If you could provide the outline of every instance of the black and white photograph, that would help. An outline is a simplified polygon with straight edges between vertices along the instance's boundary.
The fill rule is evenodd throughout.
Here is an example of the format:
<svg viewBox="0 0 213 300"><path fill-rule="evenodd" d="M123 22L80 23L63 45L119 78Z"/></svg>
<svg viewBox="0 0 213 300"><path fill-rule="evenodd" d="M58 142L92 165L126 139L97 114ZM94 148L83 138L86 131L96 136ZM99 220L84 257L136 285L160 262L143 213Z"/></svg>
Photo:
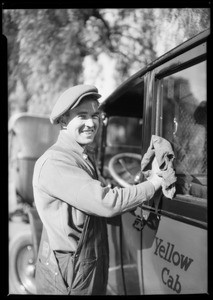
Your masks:
<svg viewBox="0 0 213 300"><path fill-rule="evenodd" d="M186 5L174 7L114 8L76 8L71 5L55 7L48 6L12 5L7 1L2 4L2 34L6 47L5 63L7 71L8 175L8 279L8 295L89 295L112 296L147 295L209 295L208 256L208 214L207 99L209 84L209 54L211 34L211 1L203 1L203 6Z"/></svg>

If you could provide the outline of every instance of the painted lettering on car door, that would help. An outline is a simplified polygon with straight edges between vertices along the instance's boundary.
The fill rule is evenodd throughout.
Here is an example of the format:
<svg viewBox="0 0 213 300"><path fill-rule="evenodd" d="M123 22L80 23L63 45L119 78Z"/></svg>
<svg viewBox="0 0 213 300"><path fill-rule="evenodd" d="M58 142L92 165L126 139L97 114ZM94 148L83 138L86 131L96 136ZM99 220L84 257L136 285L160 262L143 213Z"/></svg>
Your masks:
<svg viewBox="0 0 213 300"><path fill-rule="evenodd" d="M179 252L175 249L175 245L169 242L164 241L164 240L157 237L155 237L155 249L154 254L164 260L172 264L176 267L178 267L186 272L190 267L193 261L193 259ZM162 282L166 285L171 289L177 293L181 293L181 279L179 274L172 274L170 269L166 267L165 266L162 270L161 275Z"/></svg>

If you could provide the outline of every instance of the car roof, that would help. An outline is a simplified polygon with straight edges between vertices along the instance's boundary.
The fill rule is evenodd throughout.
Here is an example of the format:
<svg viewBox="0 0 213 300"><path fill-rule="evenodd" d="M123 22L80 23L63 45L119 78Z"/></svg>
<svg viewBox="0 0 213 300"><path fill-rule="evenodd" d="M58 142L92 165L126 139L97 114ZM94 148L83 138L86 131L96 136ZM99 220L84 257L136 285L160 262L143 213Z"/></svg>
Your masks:
<svg viewBox="0 0 213 300"><path fill-rule="evenodd" d="M210 34L210 29L207 29L174 48L158 58L140 70L125 81L101 103L100 107L107 115L112 116L121 116L138 117L138 118L142 117L143 107L144 83L144 75L158 66L168 61L198 45L204 42Z"/></svg>

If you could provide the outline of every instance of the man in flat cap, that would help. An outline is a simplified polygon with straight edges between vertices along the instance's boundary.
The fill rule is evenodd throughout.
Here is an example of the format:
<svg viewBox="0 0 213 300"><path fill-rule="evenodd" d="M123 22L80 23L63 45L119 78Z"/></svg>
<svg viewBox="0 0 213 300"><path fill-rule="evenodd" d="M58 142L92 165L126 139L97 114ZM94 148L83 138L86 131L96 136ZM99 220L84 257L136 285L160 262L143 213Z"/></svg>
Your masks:
<svg viewBox="0 0 213 300"><path fill-rule="evenodd" d="M134 209L144 201L152 198L156 190L160 189L162 180L156 173L159 169L155 161L153 165L152 174L148 181L124 188L104 186L99 180L97 172L93 162L87 152L87 146L92 143L99 127L99 104L98 100L100 96L96 87L88 85L78 85L68 89L61 95L53 108L50 118L51 123L55 124L60 123L61 129L57 142L44 153L36 162L33 177L33 185L35 204L43 225L43 229L36 267L36 276L37 294L89 295L102 295L106 294L109 258L106 219Z"/></svg>

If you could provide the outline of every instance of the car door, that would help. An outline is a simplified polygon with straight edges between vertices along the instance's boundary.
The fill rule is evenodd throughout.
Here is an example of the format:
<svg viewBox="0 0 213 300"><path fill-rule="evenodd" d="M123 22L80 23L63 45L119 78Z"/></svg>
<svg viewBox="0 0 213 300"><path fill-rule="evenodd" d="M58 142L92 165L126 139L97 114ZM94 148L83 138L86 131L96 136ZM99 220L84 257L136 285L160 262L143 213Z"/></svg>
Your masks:
<svg viewBox="0 0 213 300"><path fill-rule="evenodd" d="M150 141L151 134L159 135L171 142L175 155L175 167L177 179L175 196L172 200L162 196L142 205L142 215L146 216L146 224L141 233L142 250L141 255L141 288L143 294L184 294L207 293L207 126L207 116L206 112L207 96L207 81L206 42L204 41L170 60L159 66L147 74L145 83L149 90L146 95L145 114L149 108L149 115L144 117L144 132L148 133L151 124L150 134L143 134L143 144L148 146L147 141Z"/></svg>

